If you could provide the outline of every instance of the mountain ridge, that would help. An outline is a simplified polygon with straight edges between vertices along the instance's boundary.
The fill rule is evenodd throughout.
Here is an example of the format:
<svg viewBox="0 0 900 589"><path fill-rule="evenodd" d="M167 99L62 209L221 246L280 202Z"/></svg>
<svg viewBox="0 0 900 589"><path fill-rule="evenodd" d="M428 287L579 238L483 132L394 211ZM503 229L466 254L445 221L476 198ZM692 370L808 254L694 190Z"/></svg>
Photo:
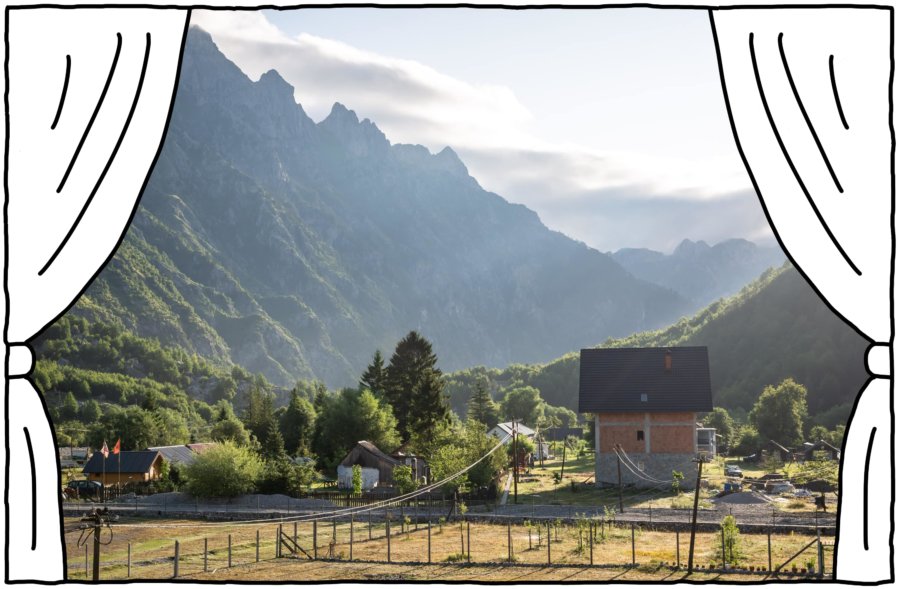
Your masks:
<svg viewBox="0 0 900 589"><path fill-rule="evenodd" d="M172 119L161 155L122 247L74 309L75 314L110 322L223 364L236 363L285 387L302 378L320 378L333 387L353 385L376 349L388 350L409 329L417 329L432 341L444 368L449 370L484 362L500 366L516 361L540 361L596 339L663 325L689 311L688 302L671 290L632 277L609 257L544 226L535 212L482 189L450 146L433 154L424 147L391 143L375 124L338 102L321 122L315 123L294 100L292 87L273 69L253 82L219 52L208 33L190 29Z"/></svg>

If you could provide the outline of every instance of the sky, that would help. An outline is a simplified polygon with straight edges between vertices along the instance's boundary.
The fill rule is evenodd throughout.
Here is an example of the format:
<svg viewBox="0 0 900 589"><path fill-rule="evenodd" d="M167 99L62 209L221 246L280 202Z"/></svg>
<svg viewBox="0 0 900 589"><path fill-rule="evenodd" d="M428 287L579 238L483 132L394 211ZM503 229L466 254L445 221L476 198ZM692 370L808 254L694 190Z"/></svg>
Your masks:
<svg viewBox="0 0 900 589"><path fill-rule="evenodd" d="M605 252L627 247L644 247L669 252L685 238L713 243L736 236L767 244L774 241L734 144L725 107L707 15L704 11L636 9L508 11L485 9L399 9L343 8L281 11L193 12L192 22L208 31L224 54L254 80L274 68L295 88L295 98L309 116L320 122L337 101L375 123L393 143L422 144L435 154L449 144L484 188L536 211L546 225Z"/></svg>

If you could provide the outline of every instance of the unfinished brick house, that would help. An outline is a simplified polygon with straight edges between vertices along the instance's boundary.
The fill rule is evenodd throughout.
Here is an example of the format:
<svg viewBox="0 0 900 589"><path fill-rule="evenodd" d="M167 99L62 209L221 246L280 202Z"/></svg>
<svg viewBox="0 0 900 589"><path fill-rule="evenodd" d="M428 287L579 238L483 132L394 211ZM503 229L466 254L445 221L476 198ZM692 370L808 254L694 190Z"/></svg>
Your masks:
<svg viewBox="0 0 900 589"><path fill-rule="evenodd" d="M579 412L594 414L596 456L595 479L597 485L618 483L618 456L615 449L618 444L633 465L620 468L623 483L643 487L654 486L647 478L671 481L673 469L686 475L681 486L693 489L695 465L691 462L698 454L697 413L712 411L712 398L707 347L656 348L585 349L580 352Z"/></svg>

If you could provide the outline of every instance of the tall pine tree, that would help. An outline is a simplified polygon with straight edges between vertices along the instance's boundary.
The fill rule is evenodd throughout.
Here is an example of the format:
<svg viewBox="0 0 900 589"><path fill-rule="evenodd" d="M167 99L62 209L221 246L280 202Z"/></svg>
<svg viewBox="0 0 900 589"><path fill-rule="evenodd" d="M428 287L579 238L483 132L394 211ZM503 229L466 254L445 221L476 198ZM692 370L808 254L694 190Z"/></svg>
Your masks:
<svg viewBox="0 0 900 589"><path fill-rule="evenodd" d="M368 389L376 395L380 397L384 395L387 377L383 358L380 350L376 350L373 360L361 377L359 384L361 389Z"/></svg>
<svg viewBox="0 0 900 589"><path fill-rule="evenodd" d="M489 428L495 425L499 422L500 410L498 405L493 400L484 381L480 380L476 383L475 388L470 397L468 405L468 417L477 421Z"/></svg>
<svg viewBox="0 0 900 589"><path fill-rule="evenodd" d="M387 368L384 396L392 408L398 423L398 430L404 443L409 440L413 432L424 434L433 430L438 422L445 420L449 417L449 406L444 390L444 382L442 372L436 367L437 359L432 349L431 343L413 330L398 343Z"/></svg>

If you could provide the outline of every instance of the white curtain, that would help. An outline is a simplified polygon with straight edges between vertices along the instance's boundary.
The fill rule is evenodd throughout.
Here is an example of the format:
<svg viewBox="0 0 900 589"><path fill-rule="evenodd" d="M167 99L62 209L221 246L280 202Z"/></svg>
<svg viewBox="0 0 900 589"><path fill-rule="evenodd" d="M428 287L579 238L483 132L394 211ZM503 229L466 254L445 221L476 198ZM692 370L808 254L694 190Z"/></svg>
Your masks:
<svg viewBox="0 0 900 589"><path fill-rule="evenodd" d="M6 415L8 463L6 479L9 498L6 512L8 531L7 579L60 581L64 576L59 470L54 437L42 398L28 379L35 359L26 342L67 309L108 261L124 234L161 145L170 112L189 11L141 9L22 9L10 9L8 21L8 187L6 212L8 319L5 341L8 346Z"/></svg>
<svg viewBox="0 0 900 589"><path fill-rule="evenodd" d="M724 93L738 146L772 226L791 259L833 309L872 342L866 363L872 378L860 394L848 430L843 457L836 570L839 581L881 581L891 579L892 423L890 344L892 337L891 298L893 188L892 183L892 142L890 122L891 14L885 9L811 8L712 10L710 16L717 47Z"/></svg>

